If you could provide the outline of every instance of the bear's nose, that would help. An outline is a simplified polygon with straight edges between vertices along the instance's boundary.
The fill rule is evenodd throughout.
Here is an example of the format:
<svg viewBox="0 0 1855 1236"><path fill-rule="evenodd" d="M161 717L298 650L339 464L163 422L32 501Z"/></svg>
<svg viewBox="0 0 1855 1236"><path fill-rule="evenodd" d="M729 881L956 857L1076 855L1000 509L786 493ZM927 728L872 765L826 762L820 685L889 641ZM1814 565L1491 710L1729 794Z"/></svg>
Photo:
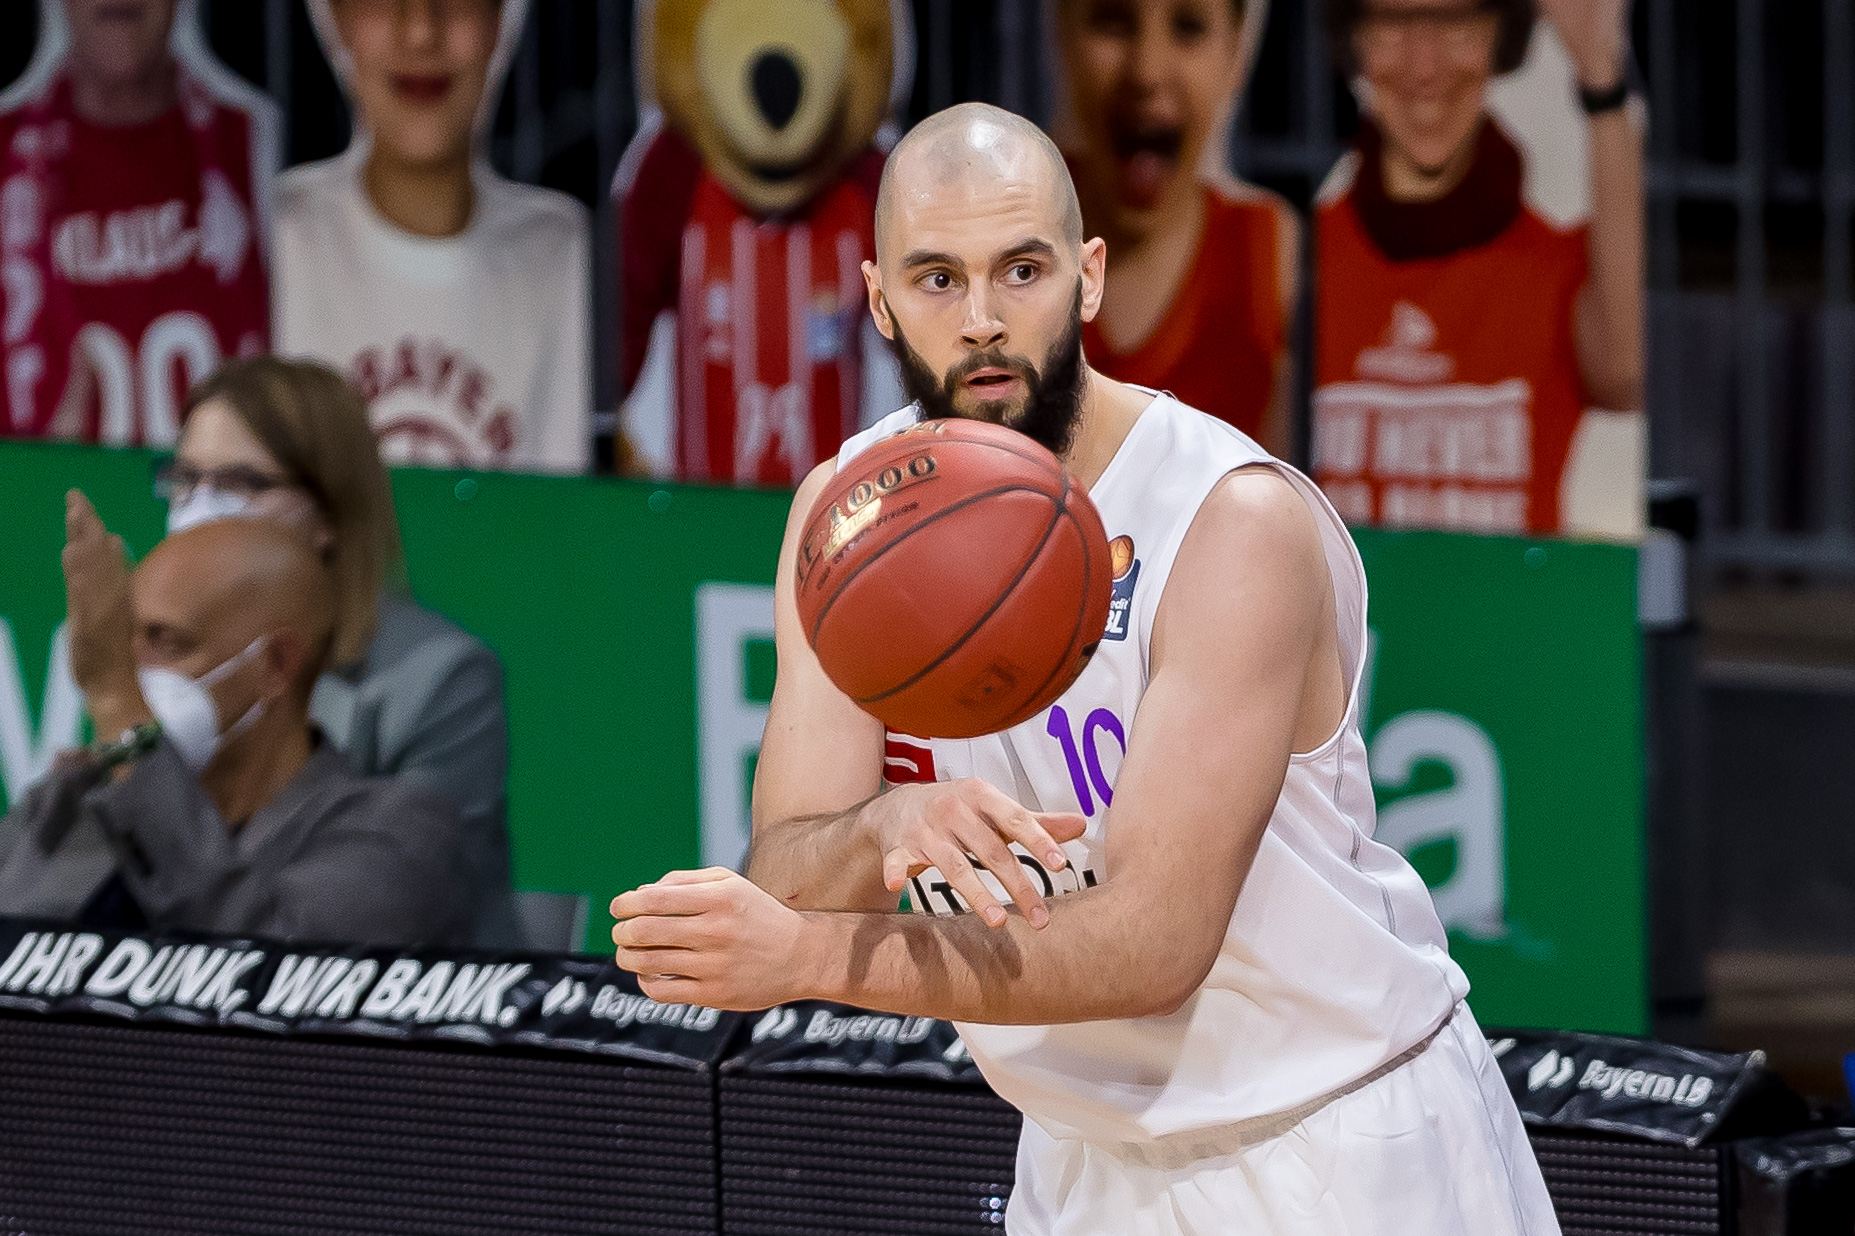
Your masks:
<svg viewBox="0 0 1855 1236"><path fill-rule="evenodd" d="M779 51L767 51L756 57L751 70L751 81L755 101L771 128L781 130L789 123L799 107L803 85L798 67L788 55Z"/></svg>

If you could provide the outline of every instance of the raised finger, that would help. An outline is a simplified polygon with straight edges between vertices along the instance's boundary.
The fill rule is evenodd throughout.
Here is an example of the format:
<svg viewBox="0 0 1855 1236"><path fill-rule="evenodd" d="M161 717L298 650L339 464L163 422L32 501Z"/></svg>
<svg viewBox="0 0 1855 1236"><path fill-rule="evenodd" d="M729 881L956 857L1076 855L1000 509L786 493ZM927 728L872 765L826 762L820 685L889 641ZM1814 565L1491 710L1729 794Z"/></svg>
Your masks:
<svg viewBox="0 0 1855 1236"><path fill-rule="evenodd" d="M1085 834L1089 818L1079 813L1065 812L1033 813L1034 818L1047 834L1060 843L1078 840Z"/></svg>
<svg viewBox="0 0 1855 1236"><path fill-rule="evenodd" d="M995 928L1003 926L1007 920L1006 912L995 896L985 886L965 854L956 845L942 842L926 847L927 854L947 882L965 902L987 925Z"/></svg>
<svg viewBox="0 0 1855 1236"><path fill-rule="evenodd" d="M975 821L968 835L961 838L969 853L998 879L1010 897L1033 927L1040 928L1046 924L1049 916L1046 904L1017 855L991 830Z"/></svg>
<svg viewBox="0 0 1855 1236"><path fill-rule="evenodd" d="M67 540L75 539L99 528L101 523L93 505L80 490L73 488L66 493L66 516L65 523Z"/></svg>

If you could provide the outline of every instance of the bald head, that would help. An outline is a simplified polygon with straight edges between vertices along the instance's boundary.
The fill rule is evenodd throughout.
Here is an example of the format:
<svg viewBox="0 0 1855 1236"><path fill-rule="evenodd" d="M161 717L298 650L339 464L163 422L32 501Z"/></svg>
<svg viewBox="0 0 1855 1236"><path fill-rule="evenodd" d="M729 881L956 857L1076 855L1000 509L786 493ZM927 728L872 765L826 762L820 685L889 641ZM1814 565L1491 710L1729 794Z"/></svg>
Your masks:
<svg viewBox="0 0 1855 1236"><path fill-rule="evenodd" d="M906 392L927 417L968 416L1017 429L1061 456L1073 440L1088 379L1082 348L1082 327L1097 314L1105 281L1106 247L1100 238L1085 240L1075 189L1059 151L1041 130L1022 118L986 104L964 104L930 116L907 134L886 161L876 213L876 260L862 265L875 328L893 344Z"/></svg>
<svg viewBox="0 0 1855 1236"><path fill-rule="evenodd" d="M273 520L230 518L210 522L167 537L139 564L132 581L137 630L156 639L171 637L176 652L198 647L196 673L240 652L260 636L288 634L303 656L297 684L306 690L322 668L334 624L333 592L328 570L296 532Z"/></svg>
<svg viewBox="0 0 1855 1236"><path fill-rule="evenodd" d="M935 198L950 191L985 194L1009 186L1028 191L1047 204L1063 242L1078 246L1084 238L1081 211L1072 179L1057 147L1039 127L1020 116L988 104L966 102L928 116L908 132L892 150L884 166L875 213L877 254L886 254L896 226L917 209L931 209Z"/></svg>

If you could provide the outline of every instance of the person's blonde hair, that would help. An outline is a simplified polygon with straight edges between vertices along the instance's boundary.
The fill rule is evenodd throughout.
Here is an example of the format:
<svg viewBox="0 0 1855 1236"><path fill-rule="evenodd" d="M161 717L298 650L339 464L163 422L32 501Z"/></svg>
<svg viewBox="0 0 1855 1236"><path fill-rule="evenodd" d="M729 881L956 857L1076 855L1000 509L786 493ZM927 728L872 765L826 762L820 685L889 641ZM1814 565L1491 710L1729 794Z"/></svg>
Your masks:
<svg viewBox="0 0 1855 1236"><path fill-rule="evenodd" d="M330 663L338 668L360 660L375 632L379 591L389 582L401 582L402 550L389 480L360 394L335 371L318 362L263 356L231 361L192 388L183 407L182 421L205 402L220 399L262 444L279 466L312 497L333 535L328 560L335 592L335 618Z"/></svg>

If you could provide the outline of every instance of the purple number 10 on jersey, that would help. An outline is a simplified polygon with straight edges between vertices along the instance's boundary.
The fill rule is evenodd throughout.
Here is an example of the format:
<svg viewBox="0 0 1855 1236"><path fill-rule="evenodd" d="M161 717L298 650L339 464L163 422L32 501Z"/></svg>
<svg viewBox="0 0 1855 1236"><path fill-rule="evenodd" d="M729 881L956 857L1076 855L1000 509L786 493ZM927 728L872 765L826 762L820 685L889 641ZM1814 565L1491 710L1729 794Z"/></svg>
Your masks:
<svg viewBox="0 0 1855 1236"><path fill-rule="evenodd" d="M1126 753L1126 735L1121 721L1108 708L1098 708L1087 715L1077 736L1066 708L1058 704L1050 710L1046 730L1060 744L1081 814L1095 816L1097 796L1103 811L1111 804L1113 795L1113 778L1103 770L1099 743L1103 733L1110 734L1119 747L1119 757ZM1119 761L1117 757L1115 767L1118 773Z"/></svg>

